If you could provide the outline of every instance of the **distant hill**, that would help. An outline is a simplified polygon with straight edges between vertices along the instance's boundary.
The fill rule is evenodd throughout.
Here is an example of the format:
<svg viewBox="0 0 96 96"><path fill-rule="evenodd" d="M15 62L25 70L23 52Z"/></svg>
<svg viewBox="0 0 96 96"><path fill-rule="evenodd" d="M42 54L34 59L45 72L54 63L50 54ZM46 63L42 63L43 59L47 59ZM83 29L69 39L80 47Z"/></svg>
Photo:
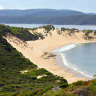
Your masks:
<svg viewBox="0 0 96 96"><path fill-rule="evenodd" d="M77 11L69 10L61 10L45 9L30 9L26 10L0 10L0 23L23 23L27 24L25 23L30 24L60 24L60 25L64 24L68 24L83 25L96 25L96 14L94 13L85 13Z"/></svg>
<svg viewBox="0 0 96 96"><path fill-rule="evenodd" d="M85 13L77 11L69 10L61 10L47 9L29 9L27 10L0 10L0 16L66 16L79 15L84 15Z"/></svg>
<svg viewBox="0 0 96 96"><path fill-rule="evenodd" d="M0 23L18 23L23 24L21 23L30 24L60 24L61 25L66 24L70 25L68 24L79 25L96 25L96 15L82 15L84 16L79 15L77 16L61 16L53 17L55 16L50 17L52 16L48 17L39 17L25 16L21 17L23 16L17 17L12 17L0 16Z"/></svg>

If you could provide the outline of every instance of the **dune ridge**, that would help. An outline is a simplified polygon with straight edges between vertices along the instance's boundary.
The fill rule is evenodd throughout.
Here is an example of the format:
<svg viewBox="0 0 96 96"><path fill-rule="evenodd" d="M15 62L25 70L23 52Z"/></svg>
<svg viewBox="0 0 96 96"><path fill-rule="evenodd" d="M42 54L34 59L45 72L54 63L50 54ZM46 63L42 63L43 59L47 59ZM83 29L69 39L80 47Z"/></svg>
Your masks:
<svg viewBox="0 0 96 96"><path fill-rule="evenodd" d="M68 73L67 70L63 70L61 66L56 65L55 56L56 55L51 52L55 49L63 46L69 44L84 42L90 42L88 41L90 40L85 40L84 37L84 33L82 31L78 32L73 33L75 34L70 35L69 36L67 31L64 31L63 34L60 30L56 29L55 30L51 30L49 34L44 38L46 39L41 40L41 39L34 41L27 41L25 42L11 35L7 35L7 37L5 37L8 42L15 48L20 52L27 58L34 63L40 68L44 68L47 69L47 70L55 75L57 75L65 78L66 80L67 78L68 83L72 83L77 81L80 80L88 80L88 78L84 77L75 77L75 74L71 73ZM38 29L38 33L40 30L41 34L43 32L44 34L44 30ZM92 41L92 40L90 41L91 43Z"/></svg>

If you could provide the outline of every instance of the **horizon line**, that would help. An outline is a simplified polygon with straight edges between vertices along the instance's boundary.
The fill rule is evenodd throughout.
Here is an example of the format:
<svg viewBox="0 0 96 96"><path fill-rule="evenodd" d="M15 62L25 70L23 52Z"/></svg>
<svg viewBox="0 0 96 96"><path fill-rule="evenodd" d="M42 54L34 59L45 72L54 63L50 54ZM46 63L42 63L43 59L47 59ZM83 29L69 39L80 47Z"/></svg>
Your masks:
<svg viewBox="0 0 96 96"><path fill-rule="evenodd" d="M68 9L60 9L48 8L28 8L24 9L26 8L18 9L20 8L14 9L10 9L6 8L8 9L5 8L4 9L0 9L0 11L3 10L37 10L35 9L40 10L38 9L43 10L43 9L56 10L67 10L72 11L76 11L84 13L96 13L94 12L87 12L78 10Z"/></svg>

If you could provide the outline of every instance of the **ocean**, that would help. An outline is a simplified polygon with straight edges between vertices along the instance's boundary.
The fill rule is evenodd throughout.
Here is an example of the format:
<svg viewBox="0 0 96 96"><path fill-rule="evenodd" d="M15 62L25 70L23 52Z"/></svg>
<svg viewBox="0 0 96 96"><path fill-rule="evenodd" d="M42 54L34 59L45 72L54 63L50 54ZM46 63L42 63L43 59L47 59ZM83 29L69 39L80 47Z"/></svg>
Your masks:
<svg viewBox="0 0 96 96"><path fill-rule="evenodd" d="M84 76L90 78L90 79L94 77L95 74L96 76L96 43L80 43L78 44L73 44L67 45L63 47L57 49L52 52L54 52L58 55L57 56L59 55L59 59L60 57L61 56L63 63L61 63L62 68L67 69L69 73L70 71L71 73L73 72L78 75L75 76Z"/></svg>

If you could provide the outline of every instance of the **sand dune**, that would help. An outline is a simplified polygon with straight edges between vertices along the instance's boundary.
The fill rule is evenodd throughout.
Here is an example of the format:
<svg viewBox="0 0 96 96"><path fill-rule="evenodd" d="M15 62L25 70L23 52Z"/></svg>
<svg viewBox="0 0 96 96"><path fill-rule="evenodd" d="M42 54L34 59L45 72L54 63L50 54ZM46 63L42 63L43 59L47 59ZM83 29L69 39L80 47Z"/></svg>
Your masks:
<svg viewBox="0 0 96 96"><path fill-rule="evenodd" d="M71 36L68 35L67 32L63 32L62 34L58 34L58 30L53 30L55 31L51 31L51 35L48 35L44 40L28 41L24 42L13 36L7 36L6 38L9 43L20 52L27 58L34 63L40 68L44 68L56 75L64 77L66 80L67 78L68 83L70 83L80 80L88 80L88 78L82 77L75 77L75 74L71 73L68 73L67 70L64 70L60 67L62 66L57 66L55 61L54 56L55 55L51 54L52 50L53 50L60 47L65 46L63 45L74 43L84 42L88 41L83 38L84 34L83 32L75 33ZM49 57L51 58L48 58Z"/></svg>

